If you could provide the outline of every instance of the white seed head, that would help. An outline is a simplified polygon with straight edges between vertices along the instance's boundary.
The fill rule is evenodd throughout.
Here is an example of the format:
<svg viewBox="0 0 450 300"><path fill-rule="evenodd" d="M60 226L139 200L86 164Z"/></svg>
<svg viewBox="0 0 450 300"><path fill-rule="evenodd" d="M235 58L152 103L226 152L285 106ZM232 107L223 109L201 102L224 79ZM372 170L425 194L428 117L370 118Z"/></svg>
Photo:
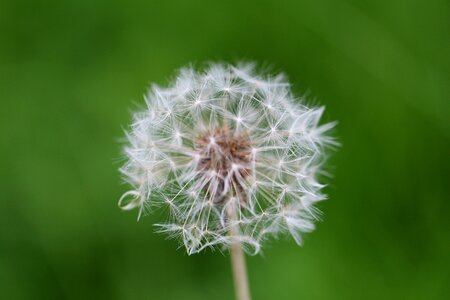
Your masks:
<svg viewBox="0 0 450 300"><path fill-rule="evenodd" d="M326 197L320 192L323 187L317 177L325 158L324 151L326 147L338 144L326 133L335 123L319 124L324 107L308 107L299 99L295 99L284 76L265 77L255 74L253 64L233 65L211 64L204 72L197 72L190 67L180 70L171 87L163 88L153 85L145 97L147 106L145 110L134 115L133 123L127 133L128 143L124 150L128 161L120 170L132 189L124 194L119 201L119 205L124 211L139 207L139 217L145 209L154 205L167 207L170 214L168 223L158 224L160 231L180 239L190 255L208 247L221 246L227 247L237 241L243 244L248 253L258 253L264 240L285 232L290 233L298 244L302 243L301 233L312 231L319 212L313 205ZM237 226L239 234L230 235L230 229Z"/></svg>

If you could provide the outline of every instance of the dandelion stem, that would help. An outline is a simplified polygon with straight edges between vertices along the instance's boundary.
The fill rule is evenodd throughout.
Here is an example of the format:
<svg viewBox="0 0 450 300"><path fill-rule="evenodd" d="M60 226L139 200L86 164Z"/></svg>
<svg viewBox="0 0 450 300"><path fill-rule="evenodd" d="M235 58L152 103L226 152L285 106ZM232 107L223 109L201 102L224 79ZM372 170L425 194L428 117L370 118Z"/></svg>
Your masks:
<svg viewBox="0 0 450 300"><path fill-rule="evenodd" d="M242 247L240 243L234 243L231 247L231 254L232 268L234 280L235 291L236 299L239 300L250 300L250 294L246 266L245 258Z"/></svg>
<svg viewBox="0 0 450 300"><path fill-rule="evenodd" d="M231 258L232 271L234 280L234 284L236 300L251 300L250 293L247 273L246 266L245 257L241 243L238 241L234 241L231 246L230 252ZM238 225L233 225L230 229L230 236L239 236L239 229ZM236 212L234 208L228 210L229 217L232 224L236 217Z"/></svg>

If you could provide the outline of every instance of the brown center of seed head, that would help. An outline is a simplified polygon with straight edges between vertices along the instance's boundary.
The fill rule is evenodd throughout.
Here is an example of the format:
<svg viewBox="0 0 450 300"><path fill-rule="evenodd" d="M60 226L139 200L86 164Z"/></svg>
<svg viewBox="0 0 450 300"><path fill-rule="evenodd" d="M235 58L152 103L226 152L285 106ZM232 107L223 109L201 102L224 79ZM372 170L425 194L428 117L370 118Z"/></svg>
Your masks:
<svg viewBox="0 0 450 300"><path fill-rule="evenodd" d="M196 141L196 150L200 157L197 166L197 170L204 174L208 174L205 178L209 178L204 187L204 190L214 203L223 203L229 196L234 196L238 197L241 203L245 205L245 190L243 184L246 179L251 173L252 149L250 139L243 133L229 132L226 127L222 128L219 127L204 134L198 137Z"/></svg>

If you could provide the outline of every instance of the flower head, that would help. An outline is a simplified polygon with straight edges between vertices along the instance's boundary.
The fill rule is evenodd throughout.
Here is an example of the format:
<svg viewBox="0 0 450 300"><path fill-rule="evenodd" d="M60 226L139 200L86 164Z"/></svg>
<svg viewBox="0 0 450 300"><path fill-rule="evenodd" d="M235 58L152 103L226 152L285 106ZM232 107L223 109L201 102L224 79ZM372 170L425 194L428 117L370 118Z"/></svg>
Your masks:
<svg viewBox="0 0 450 300"><path fill-rule="evenodd" d="M337 144L326 132L333 127L334 123L318 125L324 107L308 107L299 99L295 99L283 75L262 77L256 74L252 65L248 64L239 66L212 64L202 73L190 68L181 69L170 88L152 86L146 98L147 109L134 115L133 123L127 135L128 141L125 151L128 161L120 170L133 189L124 194L118 204L124 210L139 208L139 216L146 207L162 204L170 210L168 223L158 224L160 231L180 239L190 254L218 245L226 247L237 241L243 244L249 253L258 253L264 239L286 232L290 233L298 244L302 243L301 234L313 230L318 211L313 205L326 197L320 192L324 185L318 182L326 146Z"/></svg>

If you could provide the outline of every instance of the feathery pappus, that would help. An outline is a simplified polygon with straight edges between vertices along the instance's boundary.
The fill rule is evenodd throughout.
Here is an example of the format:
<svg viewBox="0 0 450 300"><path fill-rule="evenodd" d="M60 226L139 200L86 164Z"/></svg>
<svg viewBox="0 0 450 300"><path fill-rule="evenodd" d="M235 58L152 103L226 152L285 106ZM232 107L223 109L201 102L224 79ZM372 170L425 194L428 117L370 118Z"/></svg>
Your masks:
<svg viewBox="0 0 450 300"><path fill-rule="evenodd" d="M250 254L259 253L263 240L288 232L299 245L302 241L302 233L312 231L319 212L313 205L327 197L320 191L324 186L317 178L321 174L327 148L338 143L327 133L336 123L319 124L324 108L307 106L303 98L296 98L292 93L289 84L283 75L270 76L258 75L253 64L228 65L224 64L211 64L203 71L197 71L191 67L181 69L170 86L165 88L153 85L146 96L146 109L133 115L133 122L127 133L127 143L124 149L127 161L120 171L132 188L121 197L118 204L123 210L139 209L139 217L146 208L153 206L166 206L170 212L167 222L158 224L159 231L179 239L191 255L209 247L219 246L228 247L234 242L240 242ZM232 227L237 234L229 235Z"/></svg>

